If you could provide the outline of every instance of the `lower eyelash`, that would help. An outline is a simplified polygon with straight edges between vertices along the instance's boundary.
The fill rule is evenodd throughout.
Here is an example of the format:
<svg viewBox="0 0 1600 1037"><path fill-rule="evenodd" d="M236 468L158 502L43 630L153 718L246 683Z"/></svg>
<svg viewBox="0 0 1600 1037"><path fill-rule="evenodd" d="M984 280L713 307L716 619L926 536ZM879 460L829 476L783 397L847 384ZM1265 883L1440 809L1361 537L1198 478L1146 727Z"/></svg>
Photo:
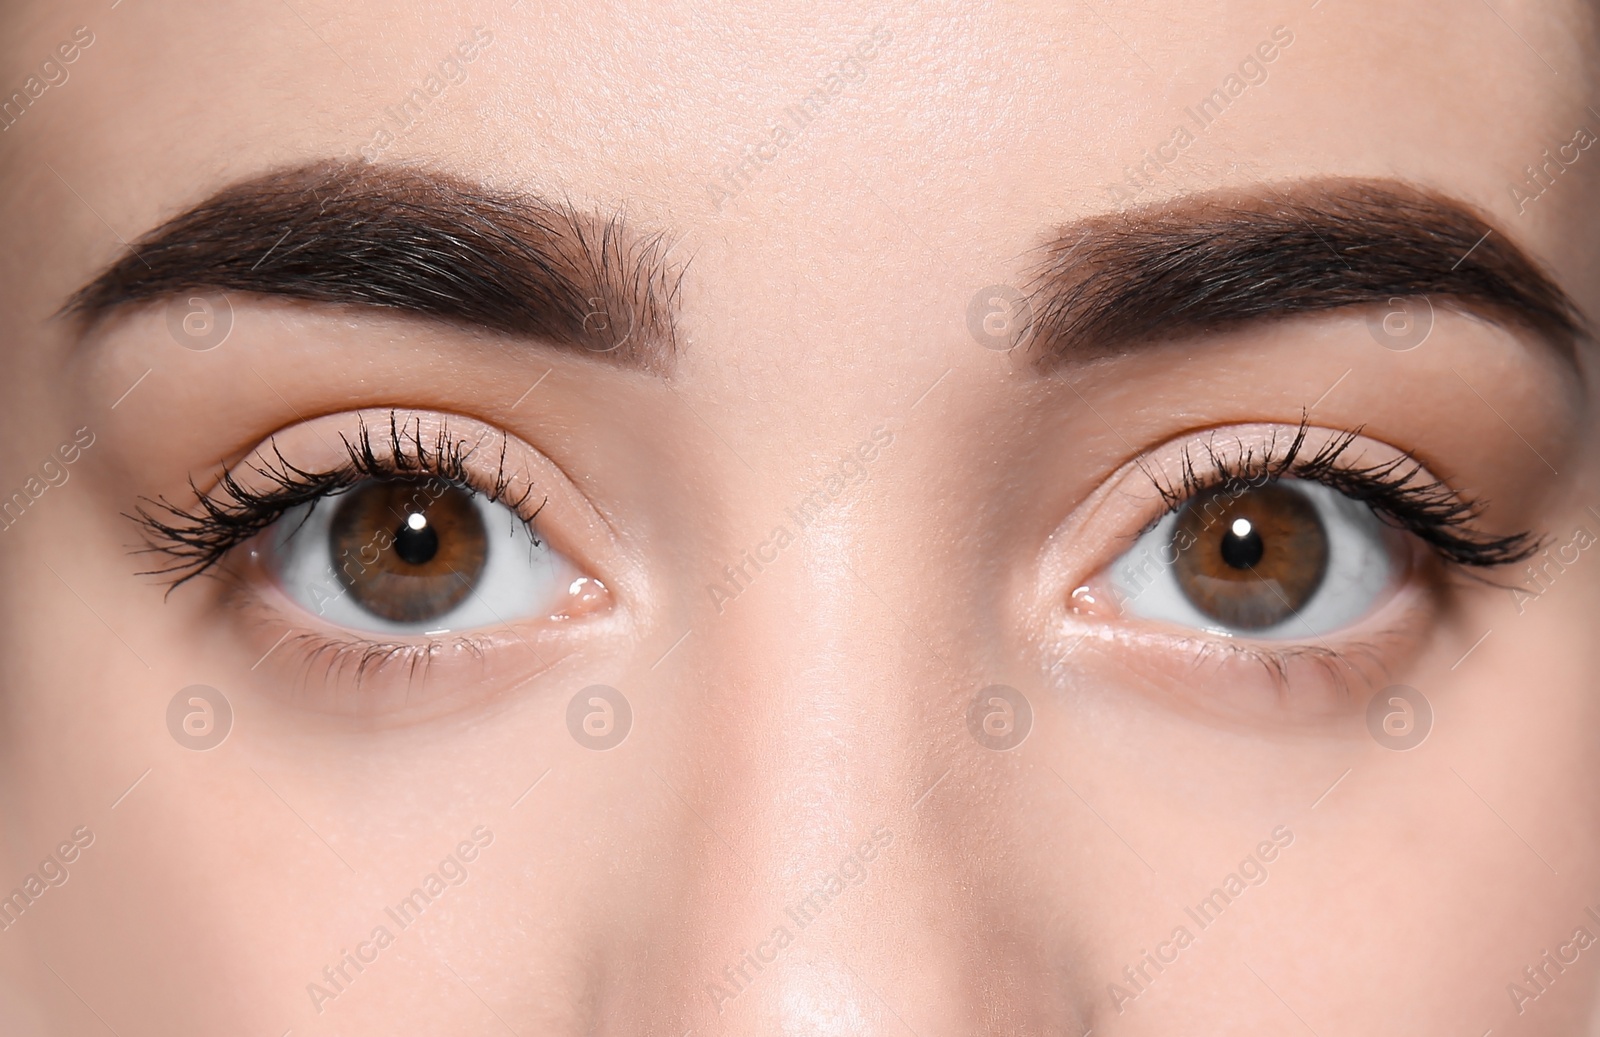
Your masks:
<svg viewBox="0 0 1600 1037"><path fill-rule="evenodd" d="M489 647L483 639L469 636L456 636L447 641L437 640L412 644L393 642L340 641L312 632L304 632L285 639L283 645L299 654L304 674L308 675L321 662L326 663L323 679L331 684L342 672L354 668L353 688L358 689L369 673L398 666L407 667L407 682L414 686L421 675L424 679L436 656L445 651L463 651L481 660Z"/></svg>
<svg viewBox="0 0 1600 1037"><path fill-rule="evenodd" d="M1520 562L1541 549L1540 539L1529 531L1499 537L1479 532L1474 525L1486 505L1465 498L1440 481L1427 476L1421 462L1408 453L1374 465L1351 465L1340 460L1362 434L1361 427L1340 432L1308 458L1303 454L1310 427L1305 417L1285 444L1276 433L1263 449L1253 448L1240 439L1230 453L1219 448L1215 438L1183 450L1178 479L1171 479L1141 462L1141 466L1166 506L1139 534L1143 535L1197 496L1220 487L1239 493L1285 477L1317 482L1367 505L1386 523L1414 535L1450 566L1444 573L1490 568ZM1325 644L1266 644L1235 639L1192 638L1193 665L1199 667L1231 659L1258 664L1267 672L1281 696L1289 694L1289 666L1302 660L1322 667L1341 698L1349 702L1357 685L1376 687L1387 674L1383 641L1397 631L1380 631L1363 641L1341 643L1337 649Z"/></svg>
<svg viewBox="0 0 1600 1037"><path fill-rule="evenodd" d="M1374 641L1353 642L1336 649L1323 645L1298 644L1270 647L1244 642L1214 640L1200 644L1195 651L1194 664L1197 668L1223 654L1259 665L1265 669L1273 681L1281 699L1291 693L1289 667L1299 660L1319 666L1326 674L1342 701L1354 700L1353 685L1356 681L1373 687L1387 672L1380 646Z"/></svg>
<svg viewBox="0 0 1600 1037"><path fill-rule="evenodd" d="M1475 528L1487 505L1481 500L1468 500L1442 482L1427 476L1421 462L1407 452L1389 461L1363 467L1339 463L1340 459L1362 433L1362 428L1343 431L1308 458L1300 457L1310 428L1304 415L1290 443L1280 451L1276 432L1260 457L1240 440L1237 460L1230 460L1217 450L1214 439L1203 444L1208 464L1203 471L1197 469L1191 447L1184 447L1178 484L1141 465L1165 503L1165 512L1145 527L1145 532L1200 493L1220 487L1244 489L1288 477L1317 482L1369 506L1384 522L1417 536L1448 563L1467 568L1484 569L1514 564L1534 555L1544 546L1541 538L1529 531L1494 537Z"/></svg>
<svg viewBox="0 0 1600 1037"><path fill-rule="evenodd" d="M435 636L421 635L414 641L366 640L346 632L331 634L299 622L286 622L283 610L263 603L246 576L230 569L216 573L225 590L217 604L237 615L243 626L253 628L288 627L267 654L278 660L287 685L302 688L319 683L328 688L342 687L344 678L349 676L348 693L360 695L364 683L383 671L401 670L405 673L404 687L419 687L425 681L432 666L448 653L460 653L477 661L485 660L494 646L493 636L484 632L450 633Z"/></svg>
<svg viewBox="0 0 1600 1037"><path fill-rule="evenodd" d="M362 420L354 442L341 436L349 460L334 471L316 472L300 469L286 459L274 441L271 445L274 460L252 465L252 470L272 488L262 491L244 485L230 472L223 472L215 491L203 491L190 479L197 503L186 509L163 498L143 498L130 517L141 529L145 545L142 552L168 555L172 564L138 574L170 577L169 591L213 568L235 547L259 534L296 507L319 502L372 479L421 477L442 480L505 505L520 515L530 528L544 502L526 514L532 486L515 499L507 498L510 480L505 471L507 440L502 437L498 465L490 487L473 486L484 481L469 470L468 461L480 448L452 438L442 425L431 448L423 441L420 418L412 425L402 426L393 410L388 423L388 450L376 450L371 429ZM534 535L534 546L542 542Z"/></svg>

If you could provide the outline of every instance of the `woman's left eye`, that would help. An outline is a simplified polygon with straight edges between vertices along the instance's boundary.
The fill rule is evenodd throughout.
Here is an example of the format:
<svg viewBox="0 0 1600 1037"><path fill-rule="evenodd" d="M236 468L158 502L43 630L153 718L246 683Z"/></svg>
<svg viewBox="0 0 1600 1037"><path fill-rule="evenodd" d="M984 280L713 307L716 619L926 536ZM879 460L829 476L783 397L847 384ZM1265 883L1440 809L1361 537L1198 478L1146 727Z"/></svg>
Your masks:
<svg viewBox="0 0 1600 1037"><path fill-rule="evenodd" d="M1287 478L1256 485L1222 485L1195 495L1145 534L1110 567L1111 584L1122 607L1133 615L1202 629L1212 633L1279 640L1322 636L1348 626L1371 612L1394 586L1405 559L1402 539L1367 506L1329 487L1311 481Z"/></svg>
<svg viewBox="0 0 1600 1037"><path fill-rule="evenodd" d="M284 513L267 532L263 562L288 596L310 611L340 626L392 634L433 634L491 626L553 609L578 574L572 564L535 536L527 523L508 506L444 479L375 478Z"/></svg>

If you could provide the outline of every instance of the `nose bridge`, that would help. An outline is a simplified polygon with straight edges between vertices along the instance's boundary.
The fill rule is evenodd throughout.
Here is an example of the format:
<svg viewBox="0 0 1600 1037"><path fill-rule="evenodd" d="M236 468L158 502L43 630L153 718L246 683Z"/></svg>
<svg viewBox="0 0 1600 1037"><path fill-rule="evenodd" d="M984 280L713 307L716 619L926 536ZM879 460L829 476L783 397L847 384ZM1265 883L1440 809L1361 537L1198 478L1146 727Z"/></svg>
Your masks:
<svg viewBox="0 0 1600 1037"><path fill-rule="evenodd" d="M814 850L835 848L856 826L885 819L895 806L893 790L906 780L905 765L923 732L916 730L916 687L926 678L919 660L907 650L903 631L881 599L858 573L865 520L859 511L816 516L786 551L763 569L708 628L701 655L718 686L708 694L722 701L728 716L743 718L740 729L725 733L757 753L755 787L731 790L723 808L761 817L760 830L776 843L771 858L805 860ZM758 799L745 799L757 786L765 793ZM797 878L792 872L778 871L774 878Z"/></svg>
<svg viewBox="0 0 1600 1037"><path fill-rule="evenodd" d="M929 687L928 653L914 643L884 600L860 574L865 520L862 508L817 512L780 548L772 540L743 567L738 592L708 619L691 658L703 717L684 737L695 777L684 795L698 821L716 837L705 844L737 861L722 873L743 875L747 883L735 889L706 870L685 899L681 923L697 931L681 985L692 993L697 1016L730 1032L871 1034L899 1028L873 990L891 972L882 949L886 932L927 947L938 942L917 940L917 904L937 878L919 861L907 814L928 750L921 690ZM918 972L934 991L943 986L940 961L918 960Z"/></svg>

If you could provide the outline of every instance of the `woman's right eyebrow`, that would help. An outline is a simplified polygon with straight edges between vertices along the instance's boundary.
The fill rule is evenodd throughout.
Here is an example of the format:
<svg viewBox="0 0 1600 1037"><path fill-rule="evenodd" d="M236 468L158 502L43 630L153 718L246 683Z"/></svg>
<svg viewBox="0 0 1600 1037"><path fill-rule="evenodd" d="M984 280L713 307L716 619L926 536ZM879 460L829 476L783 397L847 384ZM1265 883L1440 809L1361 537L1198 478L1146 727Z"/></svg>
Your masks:
<svg viewBox="0 0 1600 1037"><path fill-rule="evenodd" d="M1463 202L1398 181L1345 178L1314 178L1281 185L1197 194L1116 213L1091 216L1059 230L1035 274L1030 299L1031 333L1037 367L1048 371L1077 361L1138 350L1142 344L1288 316L1425 296L1530 330L1570 362L1591 331L1575 303L1506 233Z"/></svg>
<svg viewBox="0 0 1600 1037"><path fill-rule="evenodd" d="M665 375L674 360L674 314L682 268L668 255L670 243L663 234L636 235L619 217L595 217L530 196L497 192L453 175L410 168L328 161L276 171L232 185L145 234L67 301L60 312L88 327L125 307L191 290L237 291L326 303L394 309L542 341L637 369Z"/></svg>

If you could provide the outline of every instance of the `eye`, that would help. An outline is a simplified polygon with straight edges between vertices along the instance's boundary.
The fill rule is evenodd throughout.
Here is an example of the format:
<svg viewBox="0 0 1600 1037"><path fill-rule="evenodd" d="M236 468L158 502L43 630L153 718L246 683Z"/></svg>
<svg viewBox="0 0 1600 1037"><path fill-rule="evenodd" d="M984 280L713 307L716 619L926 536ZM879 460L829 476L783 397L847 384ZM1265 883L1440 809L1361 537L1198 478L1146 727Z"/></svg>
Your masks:
<svg viewBox="0 0 1600 1037"><path fill-rule="evenodd" d="M1145 533L1111 567L1111 584L1124 609L1137 616L1203 629L1213 633L1275 639L1315 637L1336 631L1366 616L1385 598L1403 564L1405 547L1398 535L1367 506L1329 487L1311 481L1285 478L1256 485L1225 484L1195 495Z"/></svg>
<svg viewBox="0 0 1600 1037"><path fill-rule="evenodd" d="M268 531L264 563L288 596L306 609L342 626L392 634L432 634L490 626L553 609L579 574L565 558L548 547L510 507L446 479L370 479L285 512Z"/></svg>

